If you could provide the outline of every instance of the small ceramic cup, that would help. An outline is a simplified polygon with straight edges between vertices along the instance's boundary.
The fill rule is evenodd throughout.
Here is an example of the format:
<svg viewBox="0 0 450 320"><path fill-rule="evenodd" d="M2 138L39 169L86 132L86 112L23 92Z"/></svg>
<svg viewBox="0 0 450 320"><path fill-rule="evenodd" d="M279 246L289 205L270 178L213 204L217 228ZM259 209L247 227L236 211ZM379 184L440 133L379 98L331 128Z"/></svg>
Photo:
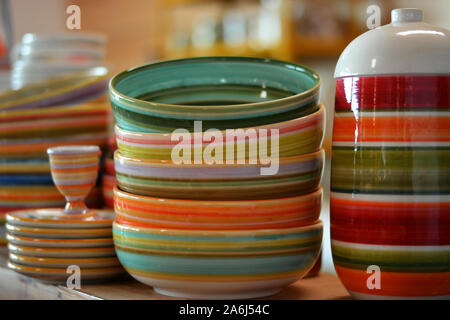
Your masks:
<svg viewBox="0 0 450 320"><path fill-rule="evenodd" d="M67 202L64 211L68 214L84 214L89 211L84 202L85 197L94 186L96 182L98 174L100 150L98 146L65 146L50 148L47 151L50 161L51 174L54 182L59 191L65 196Z"/></svg>

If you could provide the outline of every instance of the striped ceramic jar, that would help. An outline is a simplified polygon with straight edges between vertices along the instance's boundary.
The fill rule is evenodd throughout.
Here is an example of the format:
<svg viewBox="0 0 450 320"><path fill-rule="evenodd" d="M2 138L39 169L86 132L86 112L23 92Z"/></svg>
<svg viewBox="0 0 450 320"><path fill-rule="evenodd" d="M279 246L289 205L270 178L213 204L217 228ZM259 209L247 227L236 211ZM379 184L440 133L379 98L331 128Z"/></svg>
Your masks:
<svg viewBox="0 0 450 320"><path fill-rule="evenodd" d="M332 155L330 208L332 254L338 276L347 289L354 297L375 299L382 298L406 299L429 298L450 298L450 65L450 31L424 23L422 10L406 8L392 10L390 24L369 31L354 39L341 54L335 70L336 92Z"/></svg>
<svg viewBox="0 0 450 320"><path fill-rule="evenodd" d="M65 209L66 213L83 213L88 210L84 202L85 198L96 183L98 174L100 150L98 146L64 146L62 147L49 148L47 152L49 156L51 173L54 182L59 191L64 195L67 201Z"/></svg>
<svg viewBox="0 0 450 320"><path fill-rule="evenodd" d="M400 297L450 296L450 113L450 76L379 76L375 77L347 77L337 79L332 162L331 224L332 250L336 271L346 287L354 296L365 297L369 295ZM377 289L367 283L371 274L367 274L367 268L373 265L380 267L381 288Z"/></svg>

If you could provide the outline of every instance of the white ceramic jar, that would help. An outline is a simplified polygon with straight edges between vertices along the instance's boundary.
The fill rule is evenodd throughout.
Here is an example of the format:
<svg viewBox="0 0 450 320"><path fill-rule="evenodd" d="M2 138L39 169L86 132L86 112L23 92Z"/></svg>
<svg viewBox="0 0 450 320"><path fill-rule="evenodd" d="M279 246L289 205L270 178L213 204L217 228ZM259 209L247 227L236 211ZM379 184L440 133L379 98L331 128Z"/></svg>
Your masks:
<svg viewBox="0 0 450 320"><path fill-rule="evenodd" d="M415 9L397 9L392 11L392 23L369 31L352 41L343 52L336 66L336 97L333 139L330 204L332 251L337 274L350 293L357 298L450 298L450 34L448 30L424 23L422 11Z"/></svg>

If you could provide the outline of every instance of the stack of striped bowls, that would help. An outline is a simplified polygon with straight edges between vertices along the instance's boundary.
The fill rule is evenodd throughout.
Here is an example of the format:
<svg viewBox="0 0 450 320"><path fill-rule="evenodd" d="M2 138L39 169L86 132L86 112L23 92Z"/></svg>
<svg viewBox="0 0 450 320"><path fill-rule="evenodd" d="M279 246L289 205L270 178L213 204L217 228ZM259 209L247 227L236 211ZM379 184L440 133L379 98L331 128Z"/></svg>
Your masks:
<svg viewBox="0 0 450 320"><path fill-rule="evenodd" d="M107 144L109 128L112 119L109 106L103 98L107 87L108 75L107 68L97 67L82 72L26 86L20 90L8 91L0 95L0 220L4 222L4 213L13 210L27 208L62 207L65 201L54 186L51 179L46 148L58 145L69 145L94 144L102 147ZM91 207L101 206L101 188L94 188L87 201Z"/></svg>
<svg viewBox="0 0 450 320"><path fill-rule="evenodd" d="M135 278L165 295L189 298L251 298L271 295L304 276L314 264L321 250L322 224L319 219L322 197L320 185L324 159L321 148L324 122L324 107L318 103L319 75L305 67L285 62L264 59L215 57L175 60L143 66L120 73L110 81L110 96L117 123L116 132L117 150L114 157L118 187L114 190L115 223L112 230L117 254L123 266ZM227 137L227 129L240 129L235 138ZM229 163L222 161L227 149L237 152L228 154ZM216 160L209 161L208 153Z"/></svg>

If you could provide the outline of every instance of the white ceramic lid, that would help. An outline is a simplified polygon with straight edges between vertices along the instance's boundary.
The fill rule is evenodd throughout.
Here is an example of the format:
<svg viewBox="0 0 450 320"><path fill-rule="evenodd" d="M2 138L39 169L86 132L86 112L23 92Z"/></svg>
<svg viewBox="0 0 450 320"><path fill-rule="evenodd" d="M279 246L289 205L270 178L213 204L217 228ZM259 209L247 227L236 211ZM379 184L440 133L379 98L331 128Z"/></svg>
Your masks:
<svg viewBox="0 0 450 320"><path fill-rule="evenodd" d="M450 74L450 31L444 28L435 27L423 22L423 14L421 10L409 8L394 9L391 13L391 23L387 25L373 29L361 35L352 41L343 51L336 66L334 77L382 75L395 74Z"/></svg>

